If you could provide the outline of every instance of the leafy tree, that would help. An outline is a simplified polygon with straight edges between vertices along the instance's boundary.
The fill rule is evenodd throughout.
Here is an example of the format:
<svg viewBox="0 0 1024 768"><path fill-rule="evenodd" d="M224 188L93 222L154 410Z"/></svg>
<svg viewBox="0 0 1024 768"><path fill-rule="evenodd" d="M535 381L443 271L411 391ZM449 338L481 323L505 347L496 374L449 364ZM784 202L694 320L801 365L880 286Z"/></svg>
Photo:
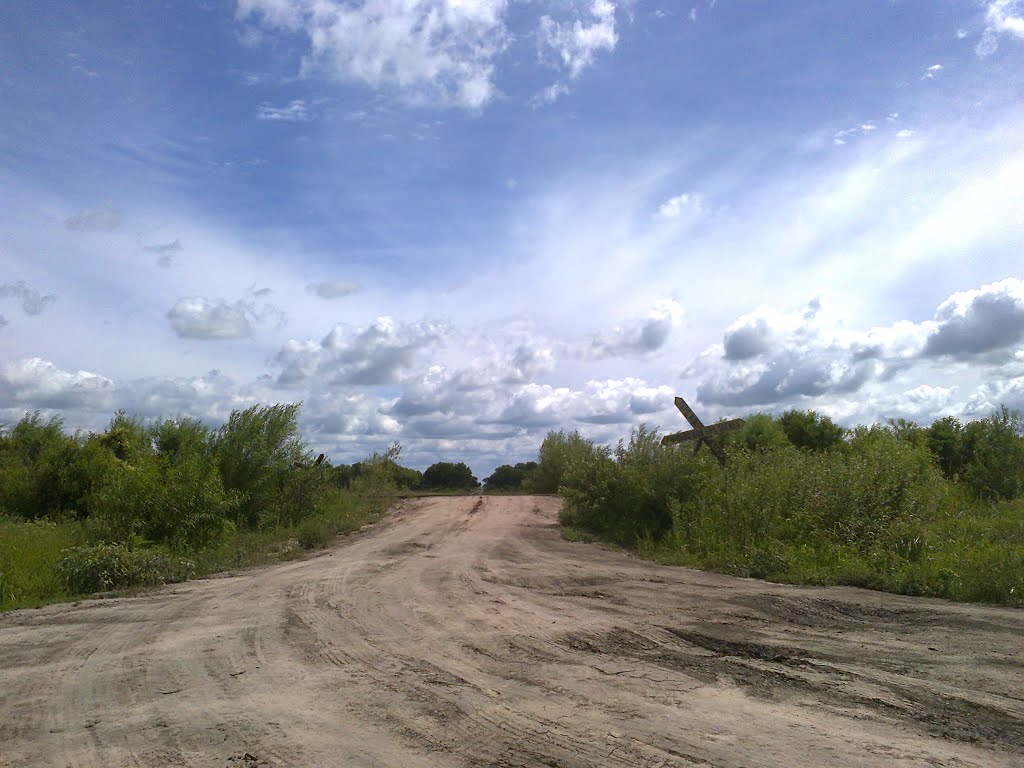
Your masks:
<svg viewBox="0 0 1024 768"><path fill-rule="evenodd" d="M916 446L923 446L927 447L928 439L927 430L916 423L901 418L887 420L888 428L893 434L898 439Z"/></svg>
<svg viewBox="0 0 1024 768"><path fill-rule="evenodd" d="M777 419L788 439L795 447L813 450L826 450L841 443L846 432L844 428L836 424L828 417L813 411L788 410Z"/></svg>
<svg viewBox="0 0 1024 768"><path fill-rule="evenodd" d="M166 461L173 462L186 456L197 456L208 457L212 453L213 443L213 436L208 428L198 420L189 418L167 419L157 422L149 429L155 449L160 458Z"/></svg>
<svg viewBox="0 0 1024 768"><path fill-rule="evenodd" d="M162 462L154 457L133 466L118 462L114 465L106 482L95 492L92 504L99 535L108 541L127 542L136 539L169 546L173 549L193 551L216 545L229 529L242 495L225 490L216 466L198 456L185 454L175 463Z"/></svg>
<svg viewBox="0 0 1024 768"><path fill-rule="evenodd" d="M516 491L521 490L524 484L538 466L537 462L520 462L514 465L505 464L498 466L490 476L484 480L484 488L488 491Z"/></svg>
<svg viewBox="0 0 1024 768"><path fill-rule="evenodd" d="M521 487L525 474L522 469L518 469L512 465L505 464L496 467L493 473L484 480L484 488L488 491L507 490L517 490Z"/></svg>
<svg viewBox="0 0 1024 768"><path fill-rule="evenodd" d="M959 420L952 416L948 416L937 420L926 430L926 437L928 448L942 472L948 479L955 480L960 476L966 464L963 436L963 426Z"/></svg>
<svg viewBox="0 0 1024 768"><path fill-rule="evenodd" d="M132 464L152 455L154 451L152 437L150 432L143 423L133 417L128 416L123 410L119 410L110 423L106 431L99 439L100 444L112 452L117 459Z"/></svg>
<svg viewBox="0 0 1024 768"><path fill-rule="evenodd" d="M788 438L781 424L770 415L763 413L757 413L745 418L745 423L741 429L725 433L725 445L738 445L750 451L766 452L783 446L788 445Z"/></svg>
<svg viewBox="0 0 1024 768"><path fill-rule="evenodd" d="M574 461L585 460L592 455L594 448L593 442L582 437L577 431L567 434L563 430L557 432L551 431L546 436L539 451L537 467L524 482L523 489L532 493L557 493L565 473Z"/></svg>
<svg viewBox="0 0 1024 768"><path fill-rule="evenodd" d="M338 488L351 488L354 481L371 469L382 473L398 489L414 490L420 487L422 482L422 473L416 469L405 467L398 462L402 446L395 442L384 454L375 453L364 461L351 464L343 464L333 467L329 471L330 483Z"/></svg>
<svg viewBox="0 0 1024 768"><path fill-rule="evenodd" d="M114 457L109 451L78 435L70 436L63 433L63 421L57 416L44 423L38 412L25 416L13 429L0 432L0 511L26 518L54 516L72 512L79 516L86 514L87 497L97 483L101 482Z"/></svg>
<svg viewBox="0 0 1024 768"><path fill-rule="evenodd" d="M298 434L297 420L300 404L277 404L272 406L253 406L243 411L232 411L227 424L219 429L214 439L214 457L226 490L237 494L240 500L238 511L241 522L252 528L292 521L303 513L302 506L310 502L301 485L326 480L326 469L322 467L306 467L306 471L298 472L308 458L307 451Z"/></svg>
<svg viewBox="0 0 1024 768"><path fill-rule="evenodd" d="M424 488L438 490L465 490L478 488L480 483L465 463L437 462L426 469L423 474L422 484Z"/></svg>
<svg viewBox="0 0 1024 768"><path fill-rule="evenodd" d="M981 499L993 500L1018 498L1024 491L1024 440L1021 436L1024 425L1019 411L1010 411L1005 405L986 419L970 422L962 431L963 453L967 456L963 472L963 479L972 494Z"/></svg>

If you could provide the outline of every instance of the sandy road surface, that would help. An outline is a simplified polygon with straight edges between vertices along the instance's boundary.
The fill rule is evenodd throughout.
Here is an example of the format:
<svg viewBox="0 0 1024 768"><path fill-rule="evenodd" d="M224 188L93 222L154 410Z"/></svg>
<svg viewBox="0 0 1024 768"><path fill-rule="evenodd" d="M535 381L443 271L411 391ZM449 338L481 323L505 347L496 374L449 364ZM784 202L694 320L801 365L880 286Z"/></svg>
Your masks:
<svg viewBox="0 0 1024 768"><path fill-rule="evenodd" d="M554 498L434 498L408 503L389 519L315 559L167 588L148 595L0 614L0 766L419 766L1006 766L1024 766L1024 612L910 599L849 589L792 588L652 565L597 546L560 540Z"/></svg>

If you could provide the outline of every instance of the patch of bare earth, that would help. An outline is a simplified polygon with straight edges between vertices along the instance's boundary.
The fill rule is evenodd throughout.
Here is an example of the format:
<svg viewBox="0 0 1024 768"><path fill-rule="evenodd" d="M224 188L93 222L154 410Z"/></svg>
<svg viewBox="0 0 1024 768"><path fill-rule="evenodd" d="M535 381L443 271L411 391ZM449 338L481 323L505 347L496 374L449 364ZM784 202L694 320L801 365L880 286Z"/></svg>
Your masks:
<svg viewBox="0 0 1024 768"><path fill-rule="evenodd" d="M384 522L314 559L180 585L140 596L0 614L0 766L214 766L721 766L1024 766L1024 612L901 597L849 589L794 588L654 565L595 545L565 542L558 535L556 498L445 498L409 502Z"/></svg>

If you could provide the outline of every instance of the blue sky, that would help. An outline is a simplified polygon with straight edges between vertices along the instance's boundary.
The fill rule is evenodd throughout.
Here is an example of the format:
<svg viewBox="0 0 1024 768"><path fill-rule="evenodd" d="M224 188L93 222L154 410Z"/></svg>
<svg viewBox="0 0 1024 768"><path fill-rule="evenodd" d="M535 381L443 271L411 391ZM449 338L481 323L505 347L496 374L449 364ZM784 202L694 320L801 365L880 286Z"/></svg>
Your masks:
<svg viewBox="0 0 1024 768"><path fill-rule="evenodd" d="M479 473L532 456L547 429L565 427L611 442L643 420L673 430L684 426L670 399L680 393L710 418L797 407L818 409L847 424L895 418L978 417L1000 404L1024 407L1024 4L1015 0L827 3L447 0L257 0L156 3L36 3L13 1L0 7L0 416L8 424L27 410L60 411L72 427L101 428L119 406L141 416L192 415L216 422L248 404L303 400L305 436L336 461L353 461L398 439L410 465L465 459Z"/></svg>

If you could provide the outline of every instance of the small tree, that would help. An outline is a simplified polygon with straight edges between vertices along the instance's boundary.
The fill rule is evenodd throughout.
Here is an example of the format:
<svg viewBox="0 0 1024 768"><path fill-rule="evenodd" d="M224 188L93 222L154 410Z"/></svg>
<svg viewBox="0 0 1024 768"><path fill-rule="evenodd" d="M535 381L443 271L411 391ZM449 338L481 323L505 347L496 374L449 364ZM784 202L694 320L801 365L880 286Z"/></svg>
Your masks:
<svg viewBox="0 0 1024 768"><path fill-rule="evenodd" d="M966 463L966 457L964 451L963 426L959 420L952 416L948 416L937 420L926 430L926 440L929 450L946 478L954 480L962 473Z"/></svg>
<svg viewBox="0 0 1024 768"><path fill-rule="evenodd" d="M844 428L834 423L829 417L819 414L815 411L789 410L782 414L778 420L790 442L798 448L817 450L825 450L840 444L846 432Z"/></svg>
<svg viewBox="0 0 1024 768"><path fill-rule="evenodd" d="M750 451L766 452L790 445L782 425L768 414L762 413L757 413L747 417L742 428L725 434L724 441L727 446L738 445Z"/></svg>
<svg viewBox="0 0 1024 768"><path fill-rule="evenodd" d="M257 528L268 521L271 525L292 520L310 510L293 508L295 503L305 505L310 502L305 493L294 493L308 487L310 472L299 472L307 451L298 434L297 420L300 404L277 405L263 407L253 406L243 411L233 410L228 422L218 431L214 440L214 455L226 490L237 494L240 500L239 513L242 522L251 528Z"/></svg>
<svg viewBox="0 0 1024 768"><path fill-rule="evenodd" d="M524 482L523 489L532 493L557 493L563 477L573 461L587 459L592 455L594 448L593 442L582 437L577 431L567 434L563 430L549 432L541 446L536 468Z"/></svg>
<svg viewBox="0 0 1024 768"><path fill-rule="evenodd" d="M988 418L968 423L963 431L964 452L967 457L963 472L963 478L972 494L981 499L993 500L1017 498L1024 492L1024 437L1020 436L1024 424L1018 411L1010 411L1005 405Z"/></svg>

